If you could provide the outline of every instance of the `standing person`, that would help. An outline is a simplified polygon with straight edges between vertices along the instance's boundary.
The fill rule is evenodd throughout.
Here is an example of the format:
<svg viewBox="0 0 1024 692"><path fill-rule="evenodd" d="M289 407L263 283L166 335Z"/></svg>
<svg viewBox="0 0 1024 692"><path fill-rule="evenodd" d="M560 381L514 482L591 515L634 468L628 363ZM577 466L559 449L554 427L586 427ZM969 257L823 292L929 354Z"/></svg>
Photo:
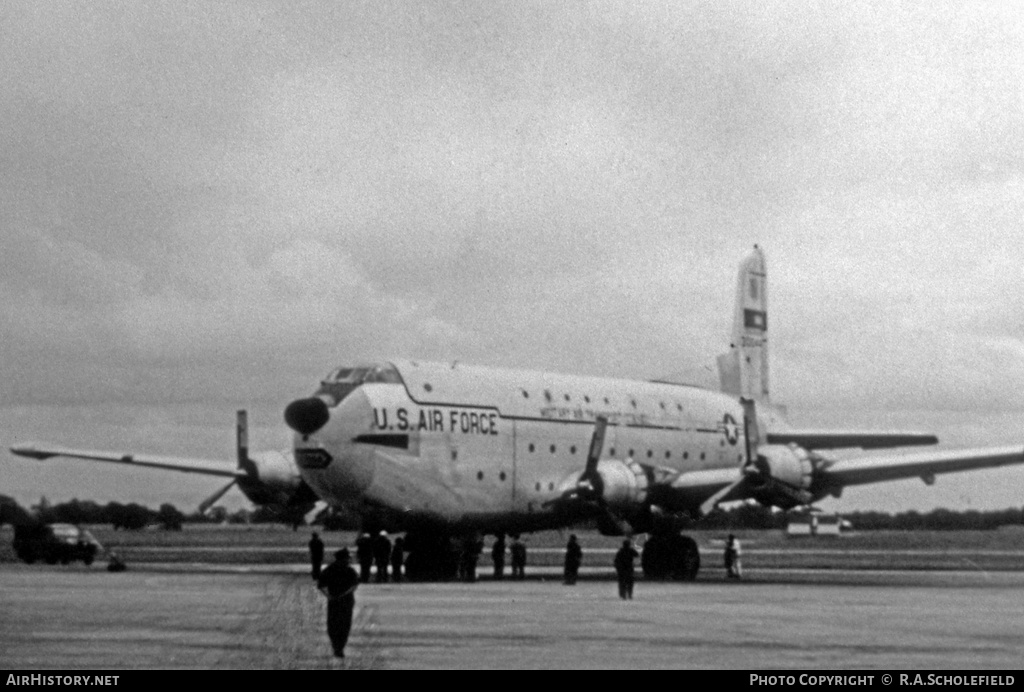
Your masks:
<svg viewBox="0 0 1024 692"><path fill-rule="evenodd" d="M569 538L566 548L564 564L564 583L567 585L574 585L577 580L579 568L582 560L582 549L578 543L576 535L572 534Z"/></svg>
<svg viewBox="0 0 1024 692"><path fill-rule="evenodd" d="M368 533L363 532L356 541L356 556L360 566L360 581L363 583L369 583L374 554L373 549L373 540Z"/></svg>
<svg viewBox="0 0 1024 692"><path fill-rule="evenodd" d="M404 541L403 537L399 536L395 540L392 548L391 557L391 563L392 579L395 583L402 581L402 570L404 562Z"/></svg>
<svg viewBox="0 0 1024 692"><path fill-rule="evenodd" d="M344 658L344 651L350 632L355 601L354 593L359 583L359 577L349 563L350 557L347 549L341 549L335 553L335 560L323 570L318 580L318 589L327 596L327 629L335 657Z"/></svg>
<svg viewBox="0 0 1024 692"><path fill-rule="evenodd" d="M505 560L506 543L504 534L500 533L497 536L491 552L494 566L494 580L503 580Z"/></svg>
<svg viewBox="0 0 1024 692"><path fill-rule="evenodd" d="M518 534L513 534L513 542L511 546L511 560L512 578L522 580L525 576L525 569L527 558L527 550L525 545L521 542Z"/></svg>
<svg viewBox="0 0 1024 692"><path fill-rule="evenodd" d="M317 532L313 532L310 540L308 544L310 554L312 578L317 581L320 577L324 553L324 545Z"/></svg>
<svg viewBox="0 0 1024 692"><path fill-rule="evenodd" d="M741 552L740 543L734 534L729 534L725 548L724 557L724 561L727 572L727 578L741 579Z"/></svg>
<svg viewBox="0 0 1024 692"><path fill-rule="evenodd" d="M620 598L624 600L628 599L632 599L634 586L634 561L639 555L637 551L633 548L631 541L627 538L623 542L622 546L615 555L614 564L617 575L619 592Z"/></svg>
<svg viewBox="0 0 1024 692"><path fill-rule="evenodd" d="M373 542L373 553L376 565L376 581L379 583L384 583L388 581L388 573L391 557L392 545L387 535L386 531L381 530Z"/></svg>
<svg viewBox="0 0 1024 692"><path fill-rule="evenodd" d="M483 550L483 541L475 536L467 536L463 542L461 557L461 577L463 581L471 583L477 581L476 571L479 557Z"/></svg>

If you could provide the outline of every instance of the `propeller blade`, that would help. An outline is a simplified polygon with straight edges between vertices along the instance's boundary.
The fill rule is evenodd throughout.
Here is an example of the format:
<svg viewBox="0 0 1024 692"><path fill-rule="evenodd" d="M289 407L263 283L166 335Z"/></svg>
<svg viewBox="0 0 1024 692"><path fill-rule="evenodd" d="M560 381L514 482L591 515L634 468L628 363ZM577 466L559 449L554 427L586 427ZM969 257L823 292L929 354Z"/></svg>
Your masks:
<svg viewBox="0 0 1024 692"><path fill-rule="evenodd" d="M597 524L599 532L605 536L617 536L632 535L632 528L628 523L622 520L602 503L598 505L599 512L597 516Z"/></svg>
<svg viewBox="0 0 1024 692"><path fill-rule="evenodd" d="M608 423L607 416L596 416L595 425L586 461L585 469L579 479L577 492L590 495L599 499L603 491L603 483L597 469L601 454L603 450L605 435Z"/></svg>
<svg viewBox="0 0 1024 692"><path fill-rule="evenodd" d="M243 467L243 461L248 459L248 439L247 410L237 410L236 421L236 450L239 468Z"/></svg>
<svg viewBox="0 0 1024 692"><path fill-rule="evenodd" d="M249 457L247 411L243 409L237 411L236 426L236 447L237 465L239 469L245 471L247 475L253 478L258 478L258 474L255 466Z"/></svg>
<svg viewBox="0 0 1024 692"><path fill-rule="evenodd" d="M746 476L741 476L738 480L724 487L713 495L702 504L699 509L701 516L705 516L711 512L724 498L730 494L746 481Z"/></svg>
<svg viewBox="0 0 1024 692"><path fill-rule="evenodd" d="M202 502L198 507L198 513L203 514L229 490L236 484L237 479L232 479L230 482L218 490Z"/></svg>
<svg viewBox="0 0 1024 692"><path fill-rule="evenodd" d="M596 472L598 462L603 449L604 441L608 420L606 416L597 416L595 422L595 426L586 461L585 474Z"/></svg>
<svg viewBox="0 0 1024 692"><path fill-rule="evenodd" d="M312 525L322 514L328 510L329 506L326 502L319 500L313 506L313 508L304 515L304 521L306 525Z"/></svg>
<svg viewBox="0 0 1024 692"><path fill-rule="evenodd" d="M741 469L741 475L737 480L721 489L705 501L699 508L701 516L705 516L711 512L719 503L724 501L732 495L738 496L742 494L743 487L747 482L760 476L761 472L754 463L749 463Z"/></svg>

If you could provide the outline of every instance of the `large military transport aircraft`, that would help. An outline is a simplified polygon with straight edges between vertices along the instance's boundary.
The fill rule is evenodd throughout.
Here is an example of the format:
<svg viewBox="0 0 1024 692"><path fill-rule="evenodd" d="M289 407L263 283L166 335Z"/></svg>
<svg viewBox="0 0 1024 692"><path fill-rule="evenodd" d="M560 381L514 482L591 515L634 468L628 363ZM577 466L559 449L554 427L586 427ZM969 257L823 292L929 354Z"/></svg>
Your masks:
<svg viewBox="0 0 1024 692"><path fill-rule="evenodd" d="M302 479L291 450L249 453L247 415L245 410L239 410L236 421L236 451L237 465L233 468L219 460L173 457L143 454L73 449L37 443L31 443L13 446L10 450L15 455L43 460L58 457L108 462L144 468L152 468L227 478L231 479L198 506L198 511L204 512L236 485L247 498L256 505L274 510L285 523L297 525L326 508Z"/></svg>
<svg viewBox="0 0 1024 692"><path fill-rule="evenodd" d="M722 391L657 381L644 382L406 360L338 368L329 374L313 394L288 404L284 419L294 431L294 455L304 482L327 503L360 513L365 526L407 533L410 577L446 577L455 570L449 547L454 539L488 533L519 533L595 521L604 534L648 533L641 562L648 577L694 579L700 566L696 542L678 533L679 518L703 516L722 502L749 500L786 509L808 505L827 496L839 496L846 486L917 477L930 484L937 474L1024 462L1024 446L903 454L880 453L841 461L830 450L845 448L879 449L937 443L935 435L913 432L807 430L786 426L781 408L772 404L769 391L767 286L764 256L757 246L740 267L731 347L718 361Z"/></svg>

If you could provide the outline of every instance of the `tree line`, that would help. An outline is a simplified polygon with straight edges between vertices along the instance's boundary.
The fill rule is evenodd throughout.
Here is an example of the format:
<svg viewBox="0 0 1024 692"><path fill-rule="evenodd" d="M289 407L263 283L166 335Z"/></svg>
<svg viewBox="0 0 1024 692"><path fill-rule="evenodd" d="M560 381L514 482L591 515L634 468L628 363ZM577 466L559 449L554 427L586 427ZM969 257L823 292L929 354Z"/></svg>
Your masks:
<svg viewBox="0 0 1024 692"><path fill-rule="evenodd" d="M971 510L958 511L940 508L928 512L908 511L895 514L875 511L856 511L842 514L842 519L848 521L854 530L862 531L883 530L925 530L932 531L955 530L993 530L1003 526L1024 525L1024 507L989 511ZM790 513L752 503L746 503L727 509L719 508L691 526L695 528L720 529L785 529L794 515Z"/></svg>
<svg viewBox="0 0 1024 692"><path fill-rule="evenodd" d="M156 510L134 503L110 502L104 505L88 500L79 500L50 504L44 497L28 511L22 510L12 498L0 496L0 503L7 505L6 519L0 515L0 523L15 523L13 517L30 516L41 522L99 525L109 524L116 530L136 530L155 525L167 530L180 530L184 524L203 523L269 523L282 521L282 515L267 508L243 509L230 513L223 507L213 507L204 514L197 512L183 513L170 503L164 503ZM874 511L858 511L841 515L857 531L885 530L991 530L1008 525L1024 525L1024 507L990 511L972 510L958 511L942 508L926 512L909 511L893 514ZM744 503L728 507L720 507L698 521L684 522L683 528L723 530L736 529L785 529L794 514L752 503ZM330 514L316 522L328 530L349 530L358 528L358 518L350 515Z"/></svg>

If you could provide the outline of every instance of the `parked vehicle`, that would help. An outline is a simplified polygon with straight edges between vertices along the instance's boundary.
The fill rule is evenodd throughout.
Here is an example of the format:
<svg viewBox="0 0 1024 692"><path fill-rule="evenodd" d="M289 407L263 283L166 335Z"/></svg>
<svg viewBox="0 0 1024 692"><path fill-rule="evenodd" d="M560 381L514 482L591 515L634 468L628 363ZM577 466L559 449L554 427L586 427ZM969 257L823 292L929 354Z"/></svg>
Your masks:
<svg viewBox="0 0 1024 692"><path fill-rule="evenodd" d="M90 532L73 524L50 524L16 525L13 546L15 552L20 559L29 564L41 560L49 564L67 564L79 560L90 566L101 547L99 543Z"/></svg>

